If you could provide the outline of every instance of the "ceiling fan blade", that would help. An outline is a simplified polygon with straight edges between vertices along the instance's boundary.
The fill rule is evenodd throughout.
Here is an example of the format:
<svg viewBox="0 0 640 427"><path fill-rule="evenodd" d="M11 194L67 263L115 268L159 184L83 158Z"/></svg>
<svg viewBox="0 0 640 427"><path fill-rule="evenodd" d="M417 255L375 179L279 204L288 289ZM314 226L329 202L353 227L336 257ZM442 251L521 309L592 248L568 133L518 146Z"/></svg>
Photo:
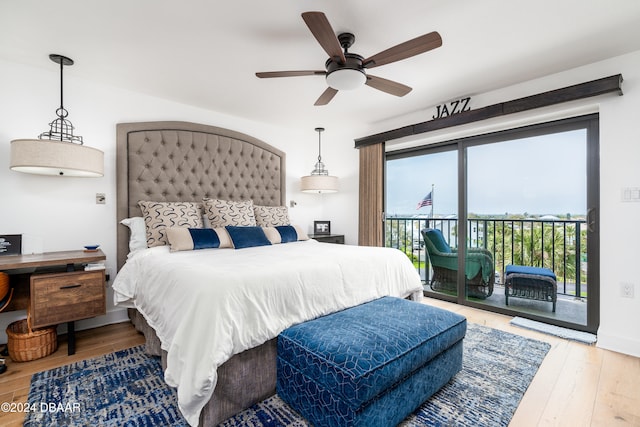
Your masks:
<svg viewBox="0 0 640 427"><path fill-rule="evenodd" d="M320 106L328 104L338 92L338 90L328 87L317 100L314 104L316 106Z"/></svg>
<svg viewBox="0 0 640 427"><path fill-rule="evenodd" d="M377 76L367 75L367 81L364 83L369 86L379 90L396 96L401 97L409 93L412 89L412 88L397 82L382 78Z"/></svg>
<svg viewBox="0 0 640 427"><path fill-rule="evenodd" d="M363 65L364 68L371 68L406 59L439 47L442 45L442 39L438 32L431 32L400 44L383 51L364 60Z"/></svg>
<svg viewBox="0 0 640 427"><path fill-rule="evenodd" d="M289 77L301 76L318 75L322 75L322 76L326 75L326 71L301 70L302 71L286 71L264 72L257 72L255 73L257 77L262 78Z"/></svg>
<svg viewBox="0 0 640 427"><path fill-rule="evenodd" d="M346 59L339 41L336 35L324 13L320 12L302 12L302 17L310 30L321 46L330 57L338 60L342 64L346 63Z"/></svg>

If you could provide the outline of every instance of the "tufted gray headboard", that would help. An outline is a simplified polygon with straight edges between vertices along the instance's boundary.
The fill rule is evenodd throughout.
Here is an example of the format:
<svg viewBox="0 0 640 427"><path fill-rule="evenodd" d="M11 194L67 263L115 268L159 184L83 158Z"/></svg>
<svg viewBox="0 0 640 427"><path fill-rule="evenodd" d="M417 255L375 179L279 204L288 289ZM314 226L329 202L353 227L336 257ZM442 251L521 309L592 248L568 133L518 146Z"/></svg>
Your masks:
<svg viewBox="0 0 640 427"><path fill-rule="evenodd" d="M270 206L283 205L285 200L285 153L253 137L226 129L194 123L169 121L160 122L123 123L117 125L117 147L116 151L117 177L117 247L118 269L123 265L129 251L128 244L129 230L118 222L125 218L142 215L137 203L141 200L162 201L200 201L205 197L233 200L253 200L255 204Z"/></svg>

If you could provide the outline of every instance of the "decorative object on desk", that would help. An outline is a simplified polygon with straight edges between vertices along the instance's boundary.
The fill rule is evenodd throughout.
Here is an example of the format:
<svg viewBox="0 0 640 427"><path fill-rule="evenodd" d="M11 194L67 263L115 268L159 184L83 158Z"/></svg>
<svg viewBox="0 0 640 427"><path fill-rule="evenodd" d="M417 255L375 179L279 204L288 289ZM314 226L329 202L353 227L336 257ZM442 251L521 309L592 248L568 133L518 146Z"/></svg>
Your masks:
<svg viewBox="0 0 640 427"><path fill-rule="evenodd" d="M318 133L318 160L309 176L305 176L301 178L301 191L309 193L333 193L338 191L338 178L334 176L330 176L329 173L321 159L321 134L325 129L321 127L315 128Z"/></svg>
<svg viewBox="0 0 640 427"><path fill-rule="evenodd" d="M20 255L22 252L22 235L18 234L13 235L0 235L0 255Z"/></svg>
<svg viewBox="0 0 640 427"><path fill-rule="evenodd" d="M86 271L101 270L105 270L106 266L104 262L90 262L85 265L84 270Z"/></svg>
<svg viewBox="0 0 640 427"><path fill-rule="evenodd" d="M89 252L93 252L97 251L100 245L85 245L84 247L85 251Z"/></svg>
<svg viewBox="0 0 640 427"><path fill-rule="evenodd" d="M32 330L30 322L30 315L27 311L27 318L13 322L7 327L6 332L8 340L8 347L9 355L14 362L23 362L35 360L49 355L57 349L57 335L56 326L45 327L37 330Z"/></svg>
<svg viewBox="0 0 640 427"><path fill-rule="evenodd" d="M50 130L40 134L38 139L19 139L11 141L10 169L21 172L34 174L79 177L102 177L104 173L104 153L100 150L83 145L82 137L73 134L74 127L70 121L66 119L68 113L63 104L63 67L73 65L73 60L64 56L56 54L52 54L48 57L54 62L60 65L60 106L56 111L57 118L50 123Z"/></svg>
<svg viewBox="0 0 640 427"><path fill-rule="evenodd" d="M0 313L7 307L11 300L13 295L13 289L10 285L9 275L3 272L0 272Z"/></svg>
<svg viewBox="0 0 640 427"><path fill-rule="evenodd" d="M327 235L331 234L330 223L330 221L314 221L314 234L319 235Z"/></svg>

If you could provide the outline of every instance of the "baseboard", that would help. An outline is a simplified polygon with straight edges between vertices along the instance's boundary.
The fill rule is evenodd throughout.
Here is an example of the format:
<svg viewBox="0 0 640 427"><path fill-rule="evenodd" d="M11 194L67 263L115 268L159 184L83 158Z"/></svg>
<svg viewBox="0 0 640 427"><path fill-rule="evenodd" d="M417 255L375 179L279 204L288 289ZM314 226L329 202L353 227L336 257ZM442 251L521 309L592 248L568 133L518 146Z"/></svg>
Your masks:
<svg viewBox="0 0 640 427"><path fill-rule="evenodd" d="M598 336L597 347L604 349L626 354L636 357L640 357L640 341L639 341L617 336L614 334L610 334L600 328L597 335Z"/></svg>

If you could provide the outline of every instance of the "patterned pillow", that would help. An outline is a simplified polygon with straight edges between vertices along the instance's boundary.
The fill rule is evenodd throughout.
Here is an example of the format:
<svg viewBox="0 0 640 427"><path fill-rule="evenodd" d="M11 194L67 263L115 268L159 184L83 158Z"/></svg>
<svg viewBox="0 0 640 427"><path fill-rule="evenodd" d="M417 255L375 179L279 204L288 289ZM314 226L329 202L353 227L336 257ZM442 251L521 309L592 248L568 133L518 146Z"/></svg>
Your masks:
<svg viewBox="0 0 640 427"><path fill-rule="evenodd" d="M215 199L209 199L205 198L203 201L206 215L212 228L231 226L255 226L256 222L254 214L253 201L231 201Z"/></svg>
<svg viewBox="0 0 640 427"><path fill-rule="evenodd" d="M201 203L192 202L163 202L141 201L138 204L142 211L146 228L147 246L151 247L165 245L169 243L166 236L165 227L178 227L203 228Z"/></svg>
<svg viewBox="0 0 640 427"><path fill-rule="evenodd" d="M166 227L166 234L171 247L171 252L178 251L195 250L211 248L232 248L233 246L229 235L225 228L218 228L214 229L208 228Z"/></svg>
<svg viewBox="0 0 640 427"><path fill-rule="evenodd" d="M266 227L271 227L289 225L290 221L288 213L288 208L285 206L262 206L254 205L254 212L257 226Z"/></svg>

